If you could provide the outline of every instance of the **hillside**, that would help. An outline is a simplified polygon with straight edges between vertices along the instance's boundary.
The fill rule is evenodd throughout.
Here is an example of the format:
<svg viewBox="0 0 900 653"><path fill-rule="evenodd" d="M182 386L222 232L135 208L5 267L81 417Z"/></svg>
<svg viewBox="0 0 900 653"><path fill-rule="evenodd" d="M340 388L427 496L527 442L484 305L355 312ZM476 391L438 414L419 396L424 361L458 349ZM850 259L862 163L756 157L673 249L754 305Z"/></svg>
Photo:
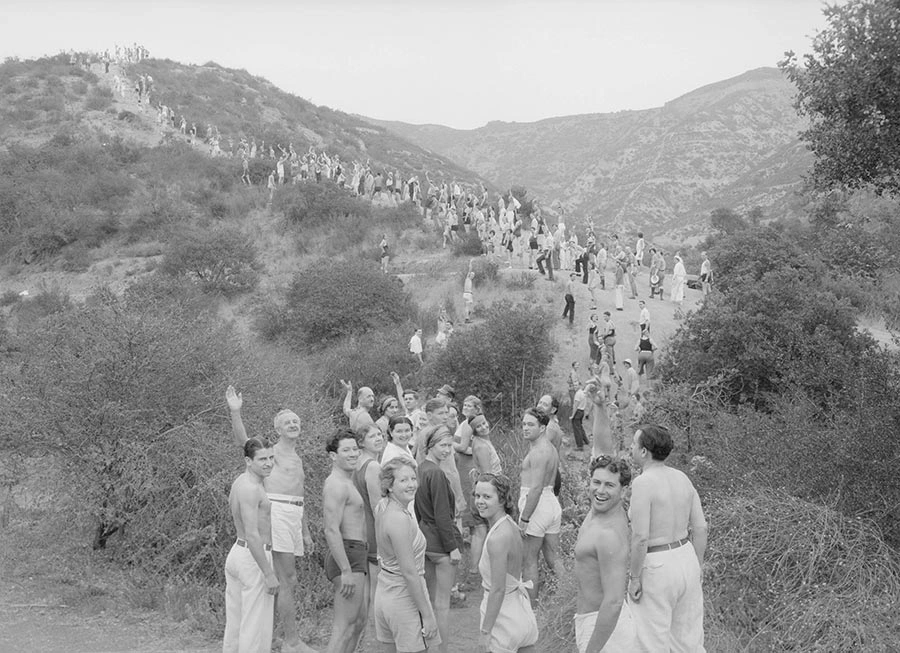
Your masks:
<svg viewBox="0 0 900 653"><path fill-rule="evenodd" d="M793 88L775 68L761 68L696 90L654 109L551 118L533 123L492 122L476 130L457 130L435 125L420 125L374 120L369 121L479 173L501 188L520 183L549 205L559 201L568 213L593 216L598 223L643 230L657 236L663 234L679 240L700 233L711 209L721 206L744 210L759 206L769 218L796 214L793 196L811 159L796 135L804 125L791 106Z"/></svg>

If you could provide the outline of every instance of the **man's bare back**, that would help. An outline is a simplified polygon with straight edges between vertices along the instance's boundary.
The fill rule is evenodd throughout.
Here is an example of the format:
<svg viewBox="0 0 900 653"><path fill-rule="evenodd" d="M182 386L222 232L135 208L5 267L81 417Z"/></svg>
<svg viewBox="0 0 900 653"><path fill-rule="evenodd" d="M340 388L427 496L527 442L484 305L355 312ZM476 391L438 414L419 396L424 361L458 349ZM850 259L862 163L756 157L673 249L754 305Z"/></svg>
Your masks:
<svg viewBox="0 0 900 653"><path fill-rule="evenodd" d="M671 543L682 539L688 536L688 530L691 520L691 513L695 499L699 502L696 491L687 476L678 469L661 466L646 470L633 481L633 495L637 495L639 499L645 499L654 515L649 521L648 546Z"/></svg>
<svg viewBox="0 0 900 653"><path fill-rule="evenodd" d="M542 487L552 487L554 482L559 462L559 456L556 448L544 437L532 443L530 450L521 463L521 487L537 487L538 481Z"/></svg>

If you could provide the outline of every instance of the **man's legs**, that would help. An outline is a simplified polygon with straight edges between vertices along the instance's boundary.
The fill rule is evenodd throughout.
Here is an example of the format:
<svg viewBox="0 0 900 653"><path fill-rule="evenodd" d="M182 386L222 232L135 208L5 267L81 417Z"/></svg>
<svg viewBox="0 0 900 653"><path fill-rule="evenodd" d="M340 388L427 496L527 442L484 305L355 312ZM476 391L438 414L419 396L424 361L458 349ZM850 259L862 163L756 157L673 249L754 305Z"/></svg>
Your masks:
<svg viewBox="0 0 900 653"><path fill-rule="evenodd" d="M353 572L352 576L355 589L349 598L344 597L341 592L341 577L337 576L333 581L334 591L334 612L332 633L327 649L327 653L353 653L359 640L360 635L364 628L367 615L367 606L368 592L367 577L365 573Z"/></svg>
<svg viewBox="0 0 900 653"><path fill-rule="evenodd" d="M549 280L553 281L553 259L552 254L546 257L547 269L547 276Z"/></svg>
<svg viewBox="0 0 900 653"><path fill-rule="evenodd" d="M538 557L541 550L544 538L530 535L526 535L523 542L522 577L522 581L532 581L533 587L528 590L533 604L538 599L539 589Z"/></svg>
<svg viewBox="0 0 900 653"><path fill-rule="evenodd" d="M584 411L579 409L575 411L571 420L576 448L580 451L587 442L587 440L583 425Z"/></svg>
<svg viewBox="0 0 900 653"><path fill-rule="evenodd" d="M231 552L226 563L226 628L223 646L223 653L260 653L271 650L273 618L273 596L269 594L262 571L248 550Z"/></svg>
<svg viewBox="0 0 900 653"><path fill-rule="evenodd" d="M545 253L541 252L538 256L536 260L537 267L540 274L546 274L543 266L543 262L546 258Z"/></svg>
<svg viewBox="0 0 900 653"><path fill-rule="evenodd" d="M286 649L302 653L308 653L313 650L300 640L296 617L296 610L294 600L294 591L297 581L294 554L289 552L273 552L273 565L276 576L279 582L279 591L276 598L275 607L284 630L284 641Z"/></svg>
<svg viewBox="0 0 900 653"><path fill-rule="evenodd" d="M565 574L565 568L559 555L560 543L560 533L545 533L541 548L546 562L554 574L558 578L562 578Z"/></svg>

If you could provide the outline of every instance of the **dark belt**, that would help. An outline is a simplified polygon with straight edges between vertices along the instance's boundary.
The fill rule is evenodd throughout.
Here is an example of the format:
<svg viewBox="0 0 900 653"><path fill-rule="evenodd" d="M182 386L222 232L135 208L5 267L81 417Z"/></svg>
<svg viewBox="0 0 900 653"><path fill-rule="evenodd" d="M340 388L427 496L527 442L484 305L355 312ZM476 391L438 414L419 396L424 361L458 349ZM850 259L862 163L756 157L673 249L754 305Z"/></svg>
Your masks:
<svg viewBox="0 0 900 653"><path fill-rule="evenodd" d="M248 544L245 540L241 538L237 538L235 542L236 545L249 549ZM263 546L265 551L272 551L272 544L264 544Z"/></svg>
<svg viewBox="0 0 900 653"><path fill-rule="evenodd" d="M678 548L690 542L690 538L686 537L678 541L665 544L649 546L647 549L647 553L652 553L670 550Z"/></svg>
<svg viewBox="0 0 900 653"><path fill-rule="evenodd" d="M303 499L292 500L280 499L271 498L268 500L275 502L283 503L296 506L303 507L304 504Z"/></svg>

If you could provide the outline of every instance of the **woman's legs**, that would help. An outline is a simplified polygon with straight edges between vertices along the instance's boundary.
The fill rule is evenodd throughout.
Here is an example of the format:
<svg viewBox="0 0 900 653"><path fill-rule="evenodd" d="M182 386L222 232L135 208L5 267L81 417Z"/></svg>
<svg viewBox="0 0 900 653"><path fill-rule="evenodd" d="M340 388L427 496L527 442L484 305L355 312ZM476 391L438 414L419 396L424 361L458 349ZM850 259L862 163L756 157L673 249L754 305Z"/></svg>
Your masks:
<svg viewBox="0 0 900 653"><path fill-rule="evenodd" d="M439 632L442 642L439 649L442 653L448 653L450 596L456 573L456 566L451 561L449 555L444 555L439 557L428 554L426 558L425 570L426 574L426 583L434 610ZM429 574L431 578L429 583Z"/></svg>

